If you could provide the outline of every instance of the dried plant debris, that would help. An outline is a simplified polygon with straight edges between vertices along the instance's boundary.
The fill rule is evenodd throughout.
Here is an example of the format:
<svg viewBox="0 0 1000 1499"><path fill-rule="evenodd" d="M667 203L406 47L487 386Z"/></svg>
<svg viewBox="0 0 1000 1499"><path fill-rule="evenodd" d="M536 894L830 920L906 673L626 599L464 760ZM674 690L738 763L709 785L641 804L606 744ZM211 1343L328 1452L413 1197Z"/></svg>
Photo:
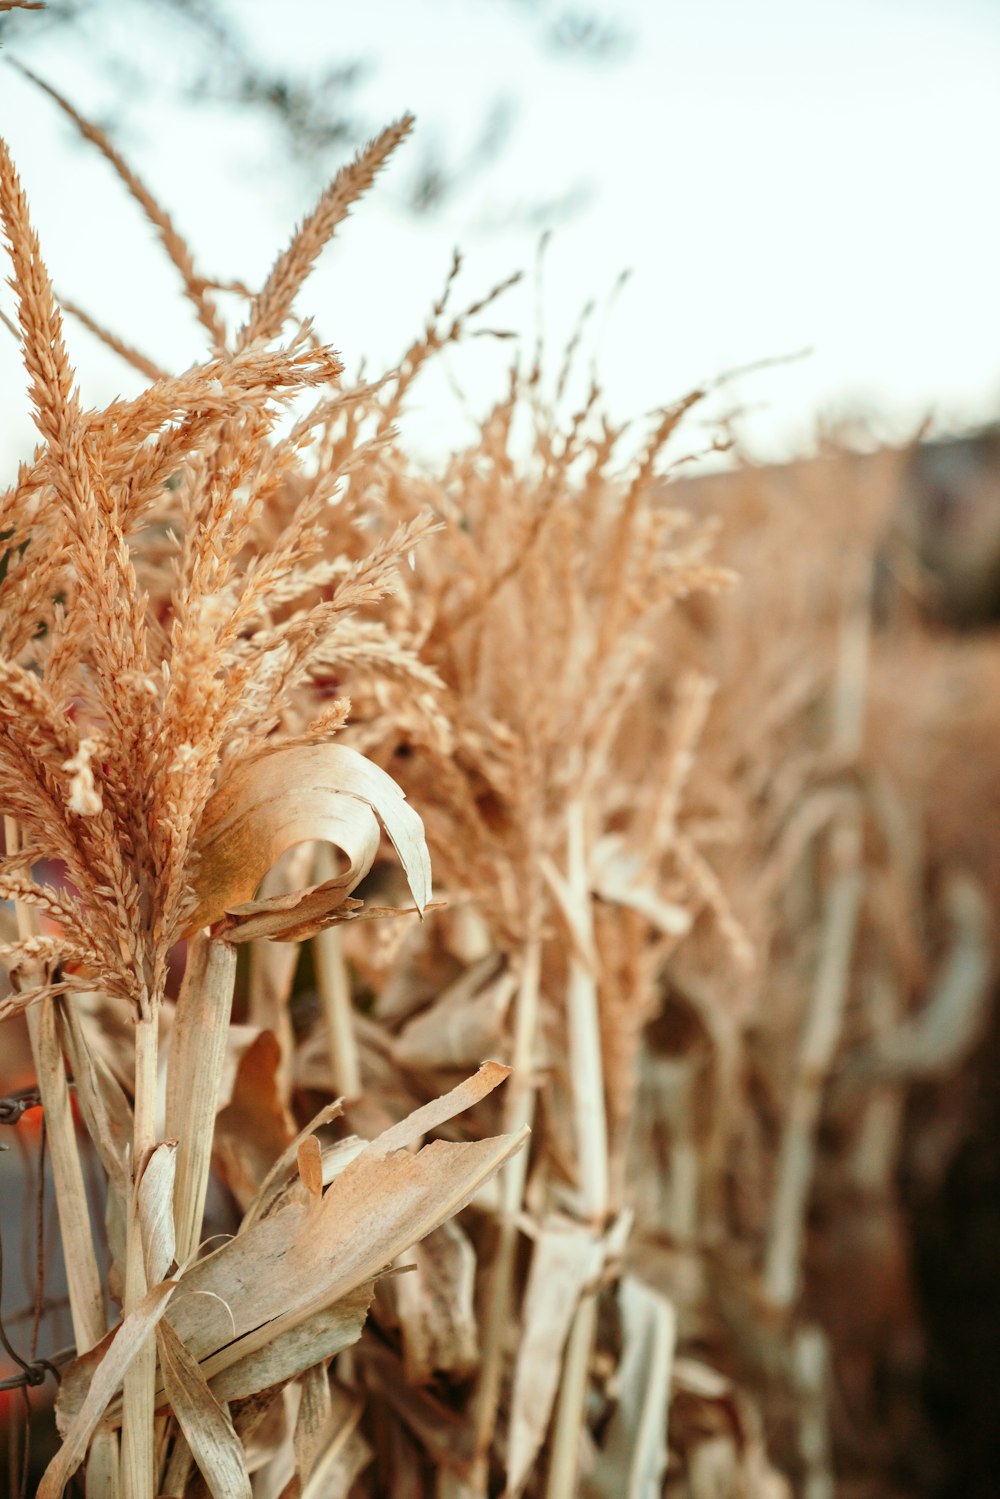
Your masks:
<svg viewBox="0 0 1000 1499"><path fill-rule="evenodd" d="M424 332L381 378L355 379L294 309L313 263L412 125L393 124L336 176L232 329L180 232L100 130L42 84L116 171L157 232L205 329L206 360L174 376L113 332L104 336L146 381L139 395L92 411L78 386L57 301L12 160L0 145L0 214L38 444L0 499L5 554L0 602L0 793L7 831L0 894L12 907L0 1017L27 1032L47 1122L75 1343L55 1410L61 1441L37 1492L54 1499L81 1468L92 1495L508 1499L850 1494L859 1475L885 1494L898 1456L879 1414L913 1402L915 1316L897 1186L909 1088L958 1076L987 1025L996 854L947 770L973 742L994 743L996 647L935 643L911 620L875 620L870 582L901 472L899 455L834 451L794 467L685 478L683 433L701 390L628 432L610 423L596 381L567 415L577 338L549 395L544 357L521 361L466 447L433 469L409 456L395 425L425 364L472 329L507 283L454 314L459 258ZM103 1223L87 1211L82 1132L93 1140L102 1181ZM851 1308L860 1282L876 1289L863 1317ZM982 805L997 794L982 759Z"/></svg>

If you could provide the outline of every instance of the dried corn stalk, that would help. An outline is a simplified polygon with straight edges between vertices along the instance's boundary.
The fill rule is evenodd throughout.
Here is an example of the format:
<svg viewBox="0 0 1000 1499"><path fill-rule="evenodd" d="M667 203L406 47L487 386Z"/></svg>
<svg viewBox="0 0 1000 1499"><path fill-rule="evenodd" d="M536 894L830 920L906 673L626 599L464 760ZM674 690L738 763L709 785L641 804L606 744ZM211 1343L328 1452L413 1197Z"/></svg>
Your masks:
<svg viewBox="0 0 1000 1499"><path fill-rule="evenodd" d="M393 429L419 371L504 289L451 313L458 259L425 331L382 379L353 381L292 308L321 248L410 127L392 125L334 179L230 334L216 293L171 221L103 135L52 94L106 157L155 227L208 337L209 358L177 378L105 333L148 383L136 398L90 412L76 389L61 322L12 162L0 155L0 204L40 445L0 501L7 552L0 607L0 789L8 831L0 892L18 908L2 1015L26 1015L49 1126L77 1352L58 1397L60 1446L38 1493L52 1499L82 1464L92 1495L420 1496L745 1496L776 1499L790 1491L767 1451L806 1493L827 1494L848 1443L832 1415L831 1379L877 1358L809 1228L815 1205L838 1213L827 1260L897 1285L885 1325L905 1335L911 1320L893 1190L906 1081L934 1067L956 1012L964 1019L951 1065L977 1034L990 973L977 885L949 879L953 947L925 1009L918 1001L937 949L921 925L923 865L891 782L913 784L897 726L921 715L872 630L865 580L885 519L895 460L834 456L778 474L752 470L667 487L671 446L699 391L629 438L606 418L596 383L566 415L576 339L549 395L542 358L521 366L466 448L432 473L412 463ZM69 1104L67 1064L104 1173L110 1275L102 1286ZM963 844L936 808L948 872ZM878 1194L876 1249L854 1230ZM168 976L178 941L187 949L179 993Z"/></svg>

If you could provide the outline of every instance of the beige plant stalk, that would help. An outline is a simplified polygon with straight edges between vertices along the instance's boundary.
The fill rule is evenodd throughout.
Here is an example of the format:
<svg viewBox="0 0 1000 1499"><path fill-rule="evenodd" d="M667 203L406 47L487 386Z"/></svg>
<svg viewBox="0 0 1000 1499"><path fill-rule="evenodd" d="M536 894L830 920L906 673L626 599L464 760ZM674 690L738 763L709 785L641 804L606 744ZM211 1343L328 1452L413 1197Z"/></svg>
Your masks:
<svg viewBox="0 0 1000 1499"><path fill-rule="evenodd" d="M214 346L209 361L173 379L145 361L148 388L104 412L85 410L66 351L61 319L10 155L0 144L0 215L13 270L19 332L41 444L0 503L8 548L0 638L0 792L9 820L1 893L19 903L19 939L4 950L13 985L4 1012L26 1009L47 1113L80 1367L66 1376L59 1408L65 1443L38 1492L55 1496L88 1453L88 1491L152 1499L168 1473L181 1485L193 1458L214 1493L250 1493L243 1447L214 1377L238 1361L244 1391L297 1374L358 1335L360 1318L329 1311L456 1208L522 1142L523 1134L454 1151L435 1171L420 1170L383 1221L369 1220L357 1272L314 1285L305 1301L245 1308L245 1337L222 1359L233 1326L193 1348L173 1293L195 1275L240 942L305 939L363 911L351 893L371 868L385 831L399 855L418 913L430 899L430 867L421 823L389 776L351 749L331 743L349 705L324 705L294 734L280 732L291 698L357 608L377 603L428 523L419 515L365 555L328 562L323 556L329 495L379 447L350 443L324 471L302 465L298 506L270 528L266 506L301 462L317 425L344 409L337 358L299 332L285 348L269 349L322 246L411 124L391 127L340 174L280 258L229 351L225 325L178 231L104 137L51 90L47 90L105 154L160 233ZM72 1058L84 1120L95 1135L109 1182L109 1235L124 1318L108 1339L66 1089L62 1046ZM75 995L99 993L134 1036L129 1103L73 1011ZM326 839L339 851L315 887L255 901L261 878L291 844ZM165 1133L157 1112L168 953L180 937L188 936L187 975L171 1017ZM309 389L320 389L319 413L274 436L282 408ZM166 544L171 591L151 602L146 546ZM411 657L388 637L368 635L368 660L406 671ZM315 1248L346 1231L333 1207L303 1241ZM239 1276L245 1283L257 1241L275 1239L271 1223L247 1231ZM44 858L64 866L63 884L35 884L30 871ZM238 1319L234 1294L224 1278L211 1294ZM121 1471L116 1478L111 1431L121 1425ZM113 1422L97 1428L120 1386ZM285 1364L272 1353L291 1338ZM310 1192L324 1186L309 1166Z"/></svg>

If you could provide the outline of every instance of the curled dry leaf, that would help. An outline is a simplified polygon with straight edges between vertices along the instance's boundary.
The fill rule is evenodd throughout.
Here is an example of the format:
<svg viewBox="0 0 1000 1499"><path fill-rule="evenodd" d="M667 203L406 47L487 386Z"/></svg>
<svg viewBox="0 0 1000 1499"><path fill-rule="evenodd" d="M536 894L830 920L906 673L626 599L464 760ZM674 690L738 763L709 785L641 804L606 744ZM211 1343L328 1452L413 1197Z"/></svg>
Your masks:
<svg viewBox="0 0 1000 1499"><path fill-rule="evenodd" d="M399 856L417 909L422 912L431 897L431 871L422 822L392 778L357 752L339 744L278 746L237 767L208 803L199 831L193 883L196 899L188 930L221 923L228 941L238 941L245 935L300 939L305 925L321 922L339 909L371 868L379 848L381 824ZM321 885L270 900L252 899L264 876L286 850L305 841L331 842L344 856L347 868ZM254 917L253 931L242 931Z"/></svg>
<svg viewBox="0 0 1000 1499"><path fill-rule="evenodd" d="M525 1133L464 1144L436 1142L410 1155L408 1146L488 1093L508 1075L508 1068L487 1063L474 1077L380 1136L338 1175L317 1206L296 1203L258 1223L191 1270L187 1289L194 1292L179 1303L174 1327L203 1360L208 1378L269 1346L270 1353L301 1325L370 1281L397 1256L454 1214L524 1141ZM262 1387L258 1385L228 1391L228 1399ZM301 1370L327 1354L313 1351Z"/></svg>

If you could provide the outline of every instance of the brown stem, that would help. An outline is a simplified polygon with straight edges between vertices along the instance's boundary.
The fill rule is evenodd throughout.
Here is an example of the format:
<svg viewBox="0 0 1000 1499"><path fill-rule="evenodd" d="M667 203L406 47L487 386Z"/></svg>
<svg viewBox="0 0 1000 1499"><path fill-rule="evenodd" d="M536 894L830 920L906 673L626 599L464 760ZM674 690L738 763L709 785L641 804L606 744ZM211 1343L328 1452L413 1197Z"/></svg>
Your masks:
<svg viewBox="0 0 1000 1499"><path fill-rule="evenodd" d="M156 1142L157 1067L158 1053L158 1003L152 1002L148 1016L141 1017L136 1026L134 1123L131 1191L126 1234L126 1262L123 1312L128 1317L148 1290L148 1284L141 1231L138 1196L139 1184L146 1161ZM154 1499L154 1413L156 1346L154 1338L149 1336L125 1375L123 1389L122 1454L122 1488L125 1499Z"/></svg>
<svg viewBox="0 0 1000 1499"><path fill-rule="evenodd" d="M218 1095L229 1029L236 973L236 947L200 932L190 943L185 974L177 1004L168 1057L166 1116L166 1137L178 1140L174 1201L176 1256L181 1264L193 1254L199 1242L207 1192Z"/></svg>
<svg viewBox="0 0 1000 1499"><path fill-rule="evenodd" d="M523 1150L505 1166L501 1178L501 1211L498 1241L491 1271L474 1416L476 1454L484 1456L492 1440L499 1400L506 1331L511 1319L510 1303L517 1235L517 1218L521 1209L528 1163L528 1150ZM524 950L520 983L515 1000L512 1070L504 1102L504 1132L513 1133L532 1124L535 1105L534 1058L538 1020L541 943L531 938Z"/></svg>
<svg viewBox="0 0 1000 1499"><path fill-rule="evenodd" d="M321 931L312 939L317 987L324 1011L330 1052L332 1089L334 1096L354 1100L360 1096L362 1089L360 1067L349 979L342 952L340 933L333 925ZM333 877L335 870L330 844L317 844L316 859L316 874L320 883Z"/></svg>

